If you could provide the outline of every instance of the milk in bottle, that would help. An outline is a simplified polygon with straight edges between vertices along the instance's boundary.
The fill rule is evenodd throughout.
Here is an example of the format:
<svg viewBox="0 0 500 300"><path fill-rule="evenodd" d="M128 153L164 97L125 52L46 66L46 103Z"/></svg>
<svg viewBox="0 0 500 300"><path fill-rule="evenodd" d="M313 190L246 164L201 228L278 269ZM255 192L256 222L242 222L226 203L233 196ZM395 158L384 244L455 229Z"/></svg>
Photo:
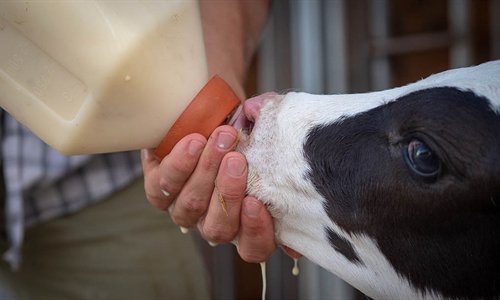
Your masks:
<svg viewBox="0 0 500 300"><path fill-rule="evenodd" d="M208 80L208 75L199 10L197 1L0 1L0 106L15 117L48 144L60 152L68 155L90 153L97 153L156 147L173 123Z"/></svg>

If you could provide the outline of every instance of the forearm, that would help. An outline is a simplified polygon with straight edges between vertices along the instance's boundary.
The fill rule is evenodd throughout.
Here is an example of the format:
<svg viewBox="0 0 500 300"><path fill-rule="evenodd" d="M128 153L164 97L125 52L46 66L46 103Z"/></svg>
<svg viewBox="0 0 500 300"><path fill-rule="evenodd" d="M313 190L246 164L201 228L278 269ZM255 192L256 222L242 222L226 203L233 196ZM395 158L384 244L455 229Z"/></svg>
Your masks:
<svg viewBox="0 0 500 300"><path fill-rule="evenodd" d="M210 76L217 74L226 80L232 87L240 99L245 99L244 84L248 67L258 44L259 39L268 17L270 5L270 0L200 0L200 7L202 18L205 43Z"/></svg>

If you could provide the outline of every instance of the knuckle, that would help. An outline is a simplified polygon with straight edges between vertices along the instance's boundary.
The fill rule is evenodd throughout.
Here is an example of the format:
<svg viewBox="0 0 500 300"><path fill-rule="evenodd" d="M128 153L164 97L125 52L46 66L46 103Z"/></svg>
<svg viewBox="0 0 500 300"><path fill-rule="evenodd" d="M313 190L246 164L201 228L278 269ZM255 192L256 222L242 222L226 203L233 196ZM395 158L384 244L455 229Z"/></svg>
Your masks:
<svg viewBox="0 0 500 300"><path fill-rule="evenodd" d="M164 211L168 211L168 208L171 202L166 199L165 199L158 194L158 191L156 191L147 184L146 183L144 187L145 193L145 195L147 199L150 203L151 204L158 209Z"/></svg>
<svg viewBox="0 0 500 300"><path fill-rule="evenodd" d="M247 251L247 249L243 248L238 250L238 252L240 256L245 262L252 263L260 263L266 260L274 251L275 250L271 251L268 250L263 252Z"/></svg>
<svg viewBox="0 0 500 300"><path fill-rule="evenodd" d="M226 203L240 203L245 196L245 189L246 185L232 184L230 183L232 182L226 182L220 183L217 179L215 182L215 191L217 192L218 196L223 198Z"/></svg>
<svg viewBox="0 0 500 300"><path fill-rule="evenodd" d="M161 190L166 191L171 194L176 193L177 193L179 188L171 184L166 178L161 178L159 184Z"/></svg>
<svg viewBox="0 0 500 300"><path fill-rule="evenodd" d="M187 214L195 216L201 216L205 214L208 208L208 201L204 201L204 199L196 197L189 197L182 200L182 204L183 208Z"/></svg>
<svg viewBox="0 0 500 300"><path fill-rule="evenodd" d="M240 258L241 256L242 260L248 263L259 263L265 261L265 258L260 258L260 256L248 254L242 253L240 253Z"/></svg>
<svg viewBox="0 0 500 300"><path fill-rule="evenodd" d="M217 190L221 197L222 196L225 202L235 202L235 201L239 202L244 196L244 189L238 190L237 191L234 187L228 188L221 188L217 187Z"/></svg>
<svg viewBox="0 0 500 300"><path fill-rule="evenodd" d="M192 224L191 224L186 220L185 219L175 215L176 214L172 214L170 215L172 220L176 225L188 228L191 227Z"/></svg>
<svg viewBox="0 0 500 300"><path fill-rule="evenodd" d="M170 160L168 165L166 167L167 169L166 174L174 174L179 175L183 177L189 176L194 168L195 164L189 160L183 159L179 159L175 160Z"/></svg>
<svg viewBox="0 0 500 300"><path fill-rule="evenodd" d="M238 228L216 226L218 227L214 227L206 229L205 230L206 239L217 243L224 243L231 242L236 236L238 232Z"/></svg>
<svg viewBox="0 0 500 300"><path fill-rule="evenodd" d="M166 199L160 199L160 197L146 191L146 197L151 204L156 208L163 211L168 211L169 205L170 207L170 202L165 200Z"/></svg>
<svg viewBox="0 0 500 300"><path fill-rule="evenodd" d="M245 223L245 235L251 237L256 240L261 240L265 238L265 234L266 229L262 222L247 222L249 223Z"/></svg>

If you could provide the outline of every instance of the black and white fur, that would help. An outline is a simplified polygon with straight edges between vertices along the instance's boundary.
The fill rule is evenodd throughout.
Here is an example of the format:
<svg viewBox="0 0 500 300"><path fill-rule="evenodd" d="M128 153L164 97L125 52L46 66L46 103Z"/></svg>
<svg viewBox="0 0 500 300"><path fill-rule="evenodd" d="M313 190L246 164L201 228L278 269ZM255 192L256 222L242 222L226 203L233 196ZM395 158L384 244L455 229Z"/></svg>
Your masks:
<svg viewBox="0 0 500 300"><path fill-rule="evenodd" d="M444 298L459 299L487 299L500 298L500 60L477 66L446 71L406 86L378 92L344 95L315 95L304 93L268 94L246 101L245 110L247 118L255 123L250 133L242 138L238 147L249 162L248 193L266 203L274 218L277 243L292 248L373 298L388 299Z"/></svg>

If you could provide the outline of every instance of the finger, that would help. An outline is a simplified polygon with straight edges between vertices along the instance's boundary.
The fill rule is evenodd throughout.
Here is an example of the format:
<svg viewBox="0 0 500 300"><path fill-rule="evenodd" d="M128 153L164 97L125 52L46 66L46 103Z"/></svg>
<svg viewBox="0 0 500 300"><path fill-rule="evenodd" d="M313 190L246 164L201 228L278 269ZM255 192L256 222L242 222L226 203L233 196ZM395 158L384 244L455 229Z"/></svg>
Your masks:
<svg viewBox="0 0 500 300"><path fill-rule="evenodd" d="M290 257L294 259L298 259L302 257L303 255L300 253L288 247L283 245L282 248L282 249L285 253L286 254Z"/></svg>
<svg viewBox="0 0 500 300"><path fill-rule="evenodd" d="M196 134L192 134L181 139L167 156L160 162L157 161L153 154L152 150L143 150L143 167L145 178L145 189L148 200L157 208L166 211L184 185L195 168L199 158L206 143L206 139L202 135Z"/></svg>
<svg viewBox="0 0 500 300"><path fill-rule="evenodd" d="M159 180L158 167L160 163L154 158L154 149L141 149L141 155L142 165L144 176L144 186L146 197L150 203L157 208L163 209L163 202L160 198L158 192L160 190L159 185Z"/></svg>
<svg viewBox="0 0 500 300"><path fill-rule="evenodd" d="M141 152L141 158L143 170L143 173L150 173L151 170L155 168L159 165L159 163L154 157L154 149L142 149Z"/></svg>
<svg viewBox="0 0 500 300"><path fill-rule="evenodd" d="M212 195L207 214L201 218L198 227L201 234L206 240L217 243L227 243L233 241L239 230L241 205L246 192L247 164L245 157L241 153L231 152L224 157L219 170L216 181L216 186Z"/></svg>
<svg viewBox="0 0 500 300"><path fill-rule="evenodd" d="M241 222L238 240L238 250L239 254L244 261L254 263L259 263L264 261L276 250L276 246L274 238L274 229L272 217L265 206L255 198L248 196L243 201L243 208L241 214Z"/></svg>
<svg viewBox="0 0 500 300"><path fill-rule="evenodd" d="M206 214L214 188L214 182L216 177L222 160L224 156L235 148L238 134L236 130L230 126L220 126L211 135L194 171L189 178L178 196L174 206L170 212L175 223L183 227L195 227L199 219Z"/></svg>

